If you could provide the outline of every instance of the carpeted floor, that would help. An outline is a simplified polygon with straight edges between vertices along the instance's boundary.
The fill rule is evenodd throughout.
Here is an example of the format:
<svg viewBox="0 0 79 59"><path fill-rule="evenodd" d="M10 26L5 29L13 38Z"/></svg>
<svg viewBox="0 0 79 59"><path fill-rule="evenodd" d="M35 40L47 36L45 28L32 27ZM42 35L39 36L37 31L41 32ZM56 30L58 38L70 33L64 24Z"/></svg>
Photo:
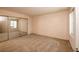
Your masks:
<svg viewBox="0 0 79 59"><path fill-rule="evenodd" d="M31 34L33 35L28 35L16 38L17 39L14 39L3 42L0 43L0 51L3 52L71 52L72 50L71 45L70 47L69 41L67 41L59 39L52 38L44 36L37 35Z"/></svg>

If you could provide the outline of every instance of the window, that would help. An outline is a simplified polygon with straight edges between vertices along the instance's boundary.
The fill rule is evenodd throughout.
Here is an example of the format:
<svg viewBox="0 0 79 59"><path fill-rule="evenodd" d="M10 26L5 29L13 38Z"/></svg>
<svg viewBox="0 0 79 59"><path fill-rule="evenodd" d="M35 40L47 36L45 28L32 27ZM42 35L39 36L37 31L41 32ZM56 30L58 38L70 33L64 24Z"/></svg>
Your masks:
<svg viewBox="0 0 79 59"><path fill-rule="evenodd" d="M2 16L0 16L0 21L5 21L6 17Z"/></svg>
<svg viewBox="0 0 79 59"><path fill-rule="evenodd" d="M17 21L12 20L11 22L10 20L10 26L13 28L17 28Z"/></svg>
<svg viewBox="0 0 79 59"><path fill-rule="evenodd" d="M70 20L69 18L70 22L69 20L70 24L70 27L69 25L70 29L70 34L73 34L74 32L74 12L71 12L69 16Z"/></svg>

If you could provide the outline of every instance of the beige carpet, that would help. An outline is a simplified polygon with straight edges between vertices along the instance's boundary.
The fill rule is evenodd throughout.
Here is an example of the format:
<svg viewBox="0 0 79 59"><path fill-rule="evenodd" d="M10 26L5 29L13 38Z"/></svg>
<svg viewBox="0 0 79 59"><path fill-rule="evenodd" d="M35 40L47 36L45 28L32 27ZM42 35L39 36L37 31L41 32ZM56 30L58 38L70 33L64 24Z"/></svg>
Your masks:
<svg viewBox="0 0 79 59"><path fill-rule="evenodd" d="M69 41L67 41L59 39L52 38L44 36L37 35L31 34L33 35L28 35L24 36L14 39L3 42L0 43L0 51L13 52L13 51L16 52L57 52L55 51L62 52L60 51L64 52L68 51L72 51L72 49L69 43Z"/></svg>

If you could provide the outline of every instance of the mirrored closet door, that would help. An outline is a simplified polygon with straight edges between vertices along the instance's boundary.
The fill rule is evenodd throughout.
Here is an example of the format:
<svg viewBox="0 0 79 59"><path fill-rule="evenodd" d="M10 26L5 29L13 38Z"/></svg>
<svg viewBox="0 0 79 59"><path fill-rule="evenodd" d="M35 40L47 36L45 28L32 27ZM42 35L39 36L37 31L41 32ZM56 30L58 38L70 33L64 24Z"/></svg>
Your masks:
<svg viewBox="0 0 79 59"><path fill-rule="evenodd" d="M27 35L28 27L28 22L27 18L23 18L15 17L10 17L0 16L0 43L2 41L18 38L16 37L20 37L26 35Z"/></svg>
<svg viewBox="0 0 79 59"><path fill-rule="evenodd" d="M13 17L9 17L9 39L11 39L19 37L26 35L27 35L27 19L19 18Z"/></svg>
<svg viewBox="0 0 79 59"><path fill-rule="evenodd" d="M8 33L9 30L8 29L8 17L2 16L0 16L0 42L10 39L8 37L9 34Z"/></svg>

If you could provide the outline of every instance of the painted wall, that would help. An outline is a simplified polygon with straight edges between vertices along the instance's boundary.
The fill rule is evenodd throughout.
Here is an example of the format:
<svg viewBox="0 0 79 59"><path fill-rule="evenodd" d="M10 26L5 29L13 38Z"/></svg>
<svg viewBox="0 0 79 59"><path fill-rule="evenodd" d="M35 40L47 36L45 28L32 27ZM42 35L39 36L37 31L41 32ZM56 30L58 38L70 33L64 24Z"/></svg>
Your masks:
<svg viewBox="0 0 79 59"><path fill-rule="evenodd" d="M38 16L33 17L32 23L33 21L32 26L32 30L33 28L32 33L34 33L42 35L46 35L47 36L59 38L67 40L69 39L69 14L68 10L63 10L65 11L61 11L49 14Z"/></svg>
<svg viewBox="0 0 79 59"><path fill-rule="evenodd" d="M18 27L19 31L26 32L27 32L28 29L27 24L28 26L27 22L28 23L27 19L19 19L18 22Z"/></svg>
<svg viewBox="0 0 79 59"><path fill-rule="evenodd" d="M29 19L28 22L28 34L31 34L32 32L32 17L27 18Z"/></svg>

